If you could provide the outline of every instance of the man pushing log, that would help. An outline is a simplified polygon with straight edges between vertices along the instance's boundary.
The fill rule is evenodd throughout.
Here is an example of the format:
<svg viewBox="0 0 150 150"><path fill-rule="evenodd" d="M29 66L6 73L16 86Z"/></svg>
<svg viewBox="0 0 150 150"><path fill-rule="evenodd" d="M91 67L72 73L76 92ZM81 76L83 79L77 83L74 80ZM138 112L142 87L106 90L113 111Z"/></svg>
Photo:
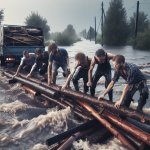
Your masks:
<svg viewBox="0 0 150 150"><path fill-rule="evenodd" d="M140 93L140 97L138 103L137 109L135 109L139 112L143 112L142 111L143 106L146 104L146 98L147 100L149 95L148 88L145 77L136 65L130 63L126 63L125 61L125 57L121 55L116 55L113 59L113 63L115 70L114 76L112 80L105 91L104 91L102 96L99 96L99 100L105 96L113 87L116 81L118 81L118 80L120 76L127 81L126 82L126 83L121 96L119 100L115 103L115 107L118 108L120 107L120 105L124 106L129 107L132 100L132 98L136 91L139 91Z"/></svg>

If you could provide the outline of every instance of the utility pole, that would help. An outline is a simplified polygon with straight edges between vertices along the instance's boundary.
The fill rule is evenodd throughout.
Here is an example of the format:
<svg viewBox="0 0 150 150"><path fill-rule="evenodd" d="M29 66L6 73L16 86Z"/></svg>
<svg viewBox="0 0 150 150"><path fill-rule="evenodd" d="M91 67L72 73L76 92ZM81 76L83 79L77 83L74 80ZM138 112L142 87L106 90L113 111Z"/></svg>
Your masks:
<svg viewBox="0 0 150 150"><path fill-rule="evenodd" d="M96 29L96 15L95 17L95 45L96 43L97 32Z"/></svg>
<svg viewBox="0 0 150 150"><path fill-rule="evenodd" d="M138 24L139 12L139 1L137 1L137 7L136 16L135 29L135 38L136 40L138 29Z"/></svg>
<svg viewBox="0 0 150 150"><path fill-rule="evenodd" d="M91 25L90 27L90 42L91 40Z"/></svg>
<svg viewBox="0 0 150 150"><path fill-rule="evenodd" d="M103 47L103 12L104 14L103 7L103 0L101 6L102 7L102 11L101 20L101 38L102 42L101 43Z"/></svg>

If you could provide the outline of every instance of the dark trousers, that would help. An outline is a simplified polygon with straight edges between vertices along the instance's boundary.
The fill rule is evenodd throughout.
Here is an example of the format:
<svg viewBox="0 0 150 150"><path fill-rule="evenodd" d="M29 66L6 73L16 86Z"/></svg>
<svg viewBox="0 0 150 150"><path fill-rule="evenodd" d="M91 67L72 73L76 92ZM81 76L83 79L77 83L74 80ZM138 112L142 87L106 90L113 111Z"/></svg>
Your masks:
<svg viewBox="0 0 150 150"><path fill-rule="evenodd" d="M147 81L141 81L140 83L134 84L129 86L129 90L127 91L126 95L121 104L123 106L129 107L132 100L133 96L137 90L138 92L139 90L140 96L140 97L138 101L137 111L138 109L138 111L142 111L143 106L146 104L146 99L148 98L149 94L148 88L146 82Z"/></svg>
<svg viewBox="0 0 150 150"><path fill-rule="evenodd" d="M25 65L24 64L23 69L25 72L30 72L30 71L32 67L32 65Z"/></svg>
<svg viewBox="0 0 150 150"><path fill-rule="evenodd" d="M106 71L102 71L98 69L97 69L92 79L92 87L90 88L91 96L95 96L95 91L98 80L103 76L105 77L105 88L107 88L107 87L111 81L111 69L110 69ZM113 98L113 90L112 90L108 93L109 99L111 102Z"/></svg>
<svg viewBox="0 0 150 150"><path fill-rule="evenodd" d="M72 79L73 83L74 86L76 91L80 91L79 90L78 80L81 78L83 78L84 86L84 93L87 93L88 92L88 88L87 84L88 80L88 69L83 68L80 66L78 67L77 67L73 77Z"/></svg>
<svg viewBox="0 0 150 150"><path fill-rule="evenodd" d="M47 66L44 62L44 64L42 64L41 68L40 66L38 70L40 75L44 75L47 71Z"/></svg>

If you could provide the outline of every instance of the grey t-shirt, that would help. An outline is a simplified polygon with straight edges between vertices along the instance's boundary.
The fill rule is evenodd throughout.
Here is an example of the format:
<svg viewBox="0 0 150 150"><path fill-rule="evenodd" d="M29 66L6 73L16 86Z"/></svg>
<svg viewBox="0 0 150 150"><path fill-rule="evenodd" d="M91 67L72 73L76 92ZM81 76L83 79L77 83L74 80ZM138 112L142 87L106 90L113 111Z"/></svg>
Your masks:
<svg viewBox="0 0 150 150"><path fill-rule="evenodd" d="M115 82L117 82L120 76L124 79L125 79L127 84L129 84L129 85L138 83L143 80L146 80L143 74L138 67L134 64L129 63L125 63L125 67L126 73L125 75L122 71L115 71L114 76L112 80Z"/></svg>
<svg viewBox="0 0 150 150"><path fill-rule="evenodd" d="M28 65L32 66L34 64L35 60L35 54L33 53L29 53L29 58L23 57L21 59L20 65Z"/></svg>
<svg viewBox="0 0 150 150"><path fill-rule="evenodd" d="M58 63L59 64L66 64L67 62L68 57L68 53L66 49L60 48L58 48L58 50L56 54L54 54L50 53L49 58L49 62L53 62L54 61Z"/></svg>

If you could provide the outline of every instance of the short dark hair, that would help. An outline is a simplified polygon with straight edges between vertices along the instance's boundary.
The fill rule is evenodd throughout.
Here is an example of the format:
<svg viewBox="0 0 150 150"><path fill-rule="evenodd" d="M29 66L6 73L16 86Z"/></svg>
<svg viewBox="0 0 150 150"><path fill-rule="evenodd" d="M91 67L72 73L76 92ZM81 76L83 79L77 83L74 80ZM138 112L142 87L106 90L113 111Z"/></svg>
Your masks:
<svg viewBox="0 0 150 150"><path fill-rule="evenodd" d="M125 62L125 57L122 55L117 55L113 57L113 61L114 61L118 64L124 64Z"/></svg>
<svg viewBox="0 0 150 150"><path fill-rule="evenodd" d="M49 54L52 50L53 49L57 49L57 44L55 43L53 43L49 45L48 48L48 49Z"/></svg>
<svg viewBox="0 0 150 150"><path fill-rule="evenodd" d="M86 57L84 53L80 52L75 55L75 59L81 62L85 60Z"/></svg>
<svg viewBox="0 0 150 150"><path fill-rule="evenodd" d="M28 50L24 50L23 53L23 57L27 52L28 54Z"/></svg>
<svg viewBox="0 0 150 150"><path fill-rule="evenodd" d="M106 55L106 53L103 49L99 49L95 52L95 56L100 57L102 57Z"/></svg>
<svg viewBox="0 0 150 150"><path fill-rule="evenodd" d="M41 54L42 52L43 51L39 48L36 48L35 50L35 54Z"/></svg>

